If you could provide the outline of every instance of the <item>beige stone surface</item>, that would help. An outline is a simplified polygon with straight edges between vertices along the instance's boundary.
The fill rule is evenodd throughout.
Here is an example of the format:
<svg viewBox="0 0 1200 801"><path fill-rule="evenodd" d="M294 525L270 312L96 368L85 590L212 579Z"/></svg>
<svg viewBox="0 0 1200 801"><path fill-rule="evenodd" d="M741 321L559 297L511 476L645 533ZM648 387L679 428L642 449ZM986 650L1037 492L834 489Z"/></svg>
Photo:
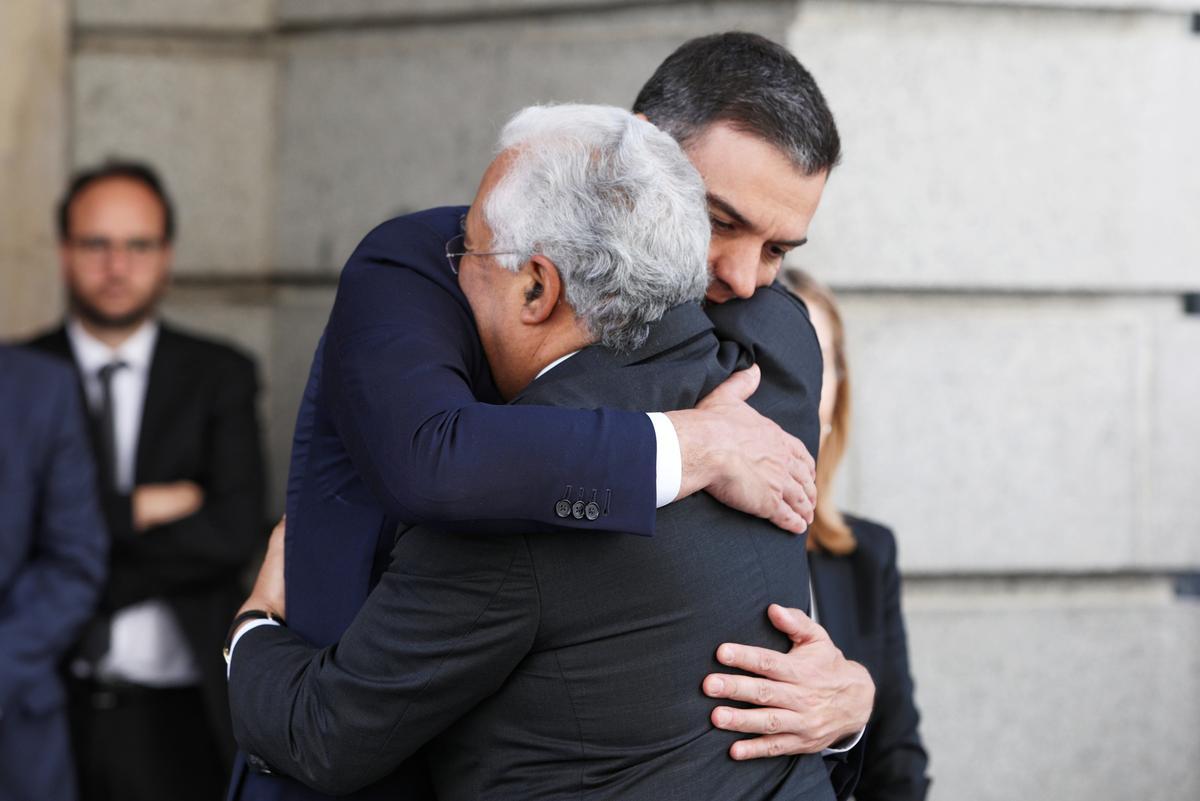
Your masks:
<svg viewBox="0 0 1200 801"><path fill-rule="evenodd" d="M566 8L585 10L615 6L612 0L513 0L334 0L277 0L279 17L282 22L327 23L343 22L349 20L408 19L418 20L423 18L495 13L530 12L546 9L560 10Z"/></svg>
<svg viewBox="0 0 1200 801"><path fill-rule="evenodd" d="M862 295L843 293L855 403L851 449L839 476L839 498L847 508L892 524L906 539L904 562L909 569L928 572L1087 571L1166 566L1193 570L1200 566L1200 517L1195 480L1199 474L1200 396L1196 386L1197 318L1185 317L1175 298L1124 299L1093 297Z"/></svg>
<svg viewBox="0 0 1200 801"><path fill-rule="evenodd" d="M101 28L105 27L252 31L270 28L274 21L273 0L75 0L75 21L82 26Z"/></svg>
<svg viewBox="0 0 1200 801"><path fill-rule="evenodd" d="M377 223L396 214L432 206L470 202L500 126L509 115L529 103L577 101L631 106L639 88L666 55L688 38L731 27L778 35L791 17L791 5L777 3L696 4L625 11L619 14L564 16L417 26L384 32L352 32L298 37L288 43L282 68L279 171L276 236L277 257L290 271L327 272L338 269L362 236Z"/></svg>
<svg viewBox="0 0 1200 801"><path fill-rule="evenodd" d="M787 41L814 73L829 99L844 136L845 161L835 172L811 233L810 257L841 284L1002 288L1193 289L1200 287L1200 225L1196 225L1200 188L1200 102L1200 51L1188 14L1085 12L1070 9L893 2L804 2Z"/></svg>
<svg viewBox="0 0 1200 801"><path fill-rule="evenodd" d="M1200 646L1200 602L1173 596L1165 579L1110 579L907 582L905 596L911 660L933 780L929 801L1040 799L1059 801L1169 801L1200 796Z"/></svg>
<svg viewBox="0 0 1200 801"><path fill-rule="evenodd" d="M68 38L69 34L68 3L64 0L7 0L0 4L0 208L0 339L24 336L52 321L59 314L60 300L56 262L53 210L66 174Z"/></svg>
<svg viewBox="0 0 1200 801"><path fill-rule="evenodd" d="M74 132L72 159L75 165L89 165L113 156L145 159L158 167L175 202L178 222L176 269L181 274L224 275L265 273L270 265L276 135L274 107L275 66L265 51L261 56L209 55L190 48L175 52L169 49L151 52L89 51L76 54L72 71Z"/></svg>

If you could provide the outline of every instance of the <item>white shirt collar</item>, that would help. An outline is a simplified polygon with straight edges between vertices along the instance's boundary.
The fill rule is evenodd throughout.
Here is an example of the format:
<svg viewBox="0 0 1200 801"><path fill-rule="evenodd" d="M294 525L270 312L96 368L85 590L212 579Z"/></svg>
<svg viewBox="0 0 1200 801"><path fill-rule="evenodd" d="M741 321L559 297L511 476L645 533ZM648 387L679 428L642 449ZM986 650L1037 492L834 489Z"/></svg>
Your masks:
<svg viewBox="0 0 1200 801"><path fill-rule="evenodd" d="M556 359L541 369L535 377L536 380L544 375L579 352L579 350L575 350L564 355Z"/></svg>
<svg viewBox="0 0 1200 801"><path fill-rule="evenodd" d="M149 369L159 331L159 323L153 319L148 320L117 348L113 349L89 333L78 319L71 317L66 327L68 337L77 361L83 373L90 376L96 373L101 367L115 360L123 361L133 370L139 373L146 373Z"/></svg>

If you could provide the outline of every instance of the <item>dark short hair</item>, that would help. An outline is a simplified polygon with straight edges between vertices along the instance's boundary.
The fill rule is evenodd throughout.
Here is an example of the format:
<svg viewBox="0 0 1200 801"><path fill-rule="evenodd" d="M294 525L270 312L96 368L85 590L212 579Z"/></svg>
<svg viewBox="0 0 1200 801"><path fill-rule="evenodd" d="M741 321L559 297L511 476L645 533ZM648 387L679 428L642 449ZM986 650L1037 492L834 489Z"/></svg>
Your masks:
<svg viewBox="0 0 1200 801"><path fill-rule="evenodd" d="M74 174L57 208L57 222L60 241L66 241L69 237L69 213L71 204L87 187L99 181L116 178L132 180L142 184L158 198L164 214L164 240L172 243L175 232L175 225L173 205L156 170L149 165L141 162L118 160L109 160L97 166L83 169Z"/></svg>
<svg viewBox="0 0 1200 801"><path fill-rule="evenodd" d="M632 111L644 114L650 121L673 136L684 148L714 123L724 122L741 131L758 137L782 151L807 176L831 170L840 159L841 147L835 121L813 77L786 48L761 36L743 32L727 32L693 39L683 44L663 62L639 92Z"/></svg>

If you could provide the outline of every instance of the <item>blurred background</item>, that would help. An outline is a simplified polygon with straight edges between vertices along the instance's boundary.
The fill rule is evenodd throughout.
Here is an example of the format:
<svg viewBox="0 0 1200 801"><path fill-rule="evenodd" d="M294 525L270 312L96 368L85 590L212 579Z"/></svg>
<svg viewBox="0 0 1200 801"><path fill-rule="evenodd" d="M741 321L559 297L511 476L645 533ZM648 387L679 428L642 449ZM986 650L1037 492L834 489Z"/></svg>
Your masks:
<svg viewBox="0 0 1200 801"><path fill-rule="evenodd" d="M812 70L838 120L845 151L797 263L834 286L844 305L856 392L855 433L839 491L843 508L892 524L898 536L917 696L937 799L1200 799L1200 15L1197 0L1040 0L656 2L578 0L3 0L0 14L0 339L27 335L62 315L51 211L72 169L116 155L148 160L160 169L177 206L180 235L167 319L238 343L260 359L274 512L281 511L291 431L310 357L331 304L339 268L360 238L380 220L418 208L470 201L500 123L517 108L538 101L606 102L626 107L660 60L689 37L727 29L755 30L784 43Z"/></svg>

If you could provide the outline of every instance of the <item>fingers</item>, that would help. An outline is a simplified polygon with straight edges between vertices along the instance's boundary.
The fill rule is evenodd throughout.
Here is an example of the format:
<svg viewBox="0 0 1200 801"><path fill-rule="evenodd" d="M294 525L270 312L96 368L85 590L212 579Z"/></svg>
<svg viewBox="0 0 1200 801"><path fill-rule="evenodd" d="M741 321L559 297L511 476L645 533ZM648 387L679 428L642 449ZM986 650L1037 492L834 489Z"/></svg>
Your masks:
<svg viewBox="0 0 1200 801"><path fill-rule="evenodd" d="M814 472L804 462L793 457L789 463L791 479L797 486L798 494L802 494L805 502L809 506L815 508L817 497L817 490Z"/></svg>
<svg viewBox="0 0 1200 801"><path fill-rule="evenodd" d="M714 709L710 717L714 726L725 730L761 734L775 734L791 731L799 725L798 716L786 710L774 708L760 709L745 709L721 706Z"/></svg>
<svg viewBox="0 0 1200 801"><path fill-rule="evenodd" d="M815 461L804 444L802 440L789 434L788 437L793 458L795 458L805 465L810 473L815 476L815 469L816 465Z"/></svg>
<svg viewBox="0 0 1200 801"><path fill-rule="evenodd" d="M804 728L802 719L798 714L784 709L743 709L728 707L716 707L709 717L715 727L728 731L764 735L759 737L735 742L730 749L730 755L735 759L747 759L805 753L815 753L821 751L825 745L824 740L803 734Z"/></svg>
<svg viewBox="0 0 1200 801"><path fill-rule="evenodd" d="M807 531L809 522L806 518L801 516L787 501L780 500L777 505L775 513L768 518L771 523L787 532L798 535L803 534Z"/></svg>
<svg viewBox="0 0 1200 801"><path fill-rule="evenodd" d="M766 648L730 643L723 643L718 647L716 657L721 664L778 681L790 682L794 680L793 673L786 654Z"/></svg>
<svg viewBox="0 0 1200 801"><path fill-rule="evenodd" d="M785 607L777 604L771 604L768 608L768 617L773 625L780 631L788 636L795 645L813 641L829 639L827 632L802 611L798 609ZM720 660L720 647L717 655ZM737 646L743 648L746 646Z"/></svg>
<svg viewBox="0 0 1200 801"><path fill-rule="evenodd" d="M702 685L703 692L710 697L744 702L761 706L795 706L797 702L793 701L791 687L787 683L749 676L729 674L708 674ZM722 725L721 727L741 731L764 733L767 729L748 729ZM731 710L737 714L750 710Z"/></svg>
<svg viewBox="0 0 1200 801"><path fill-rule="evenodd" d="M697 404L697 408L702 408L715 403L724 403L745 401L757 390L762 373L756 364L748 368L734 373Z"/></svg>
<svg viewBox="0 0 1200 801"><path fill-rule="evenodd" d="M784 486L783 501L801 517L811 524L815 511L815 505L813 499L809 497L807 490L804 484L796 480L794 472L790 478L791 480Z"/></svg>
<svg viewBox="0 0 1200 801"><path fill-rule="evenodd" d="M740 761L752 759L821 752L822 747L813 741L794 734L773 734L735 742L730 748L729 753L732 758Z"/></svg>
<svg viewBox="0 0 1200 801"><path fill-rule="evenodd" d="M804 495L808 505L815 507L817 496L815 462L801 440L785 433L788 443L790 455L789 467L792 479L799 485L800 490ZM809 523L812 515L808 515ZM805 513L798 509L802 515Z"/></svg>

